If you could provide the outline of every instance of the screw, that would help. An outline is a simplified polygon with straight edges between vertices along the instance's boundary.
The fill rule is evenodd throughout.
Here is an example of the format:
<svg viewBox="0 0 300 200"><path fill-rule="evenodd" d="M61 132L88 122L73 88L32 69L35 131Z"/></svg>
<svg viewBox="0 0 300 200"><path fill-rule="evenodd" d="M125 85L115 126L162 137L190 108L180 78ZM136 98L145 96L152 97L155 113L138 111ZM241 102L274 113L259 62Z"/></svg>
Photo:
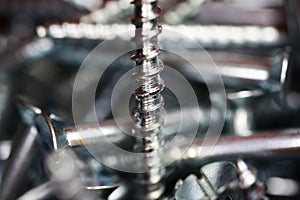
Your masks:
<svg viewBox="0 0 300 200"><path fill-rule="evenodd" d="M134 74L137 84L137 88L134 93L135 105L133 111L133 117L135 124L133 131L138 136L136 143L135 150L138 152L146 153L146 157L145 161L148 168L148 172L140 174L137 177L136 183L141 186L140 189L143 199L156 199L160 197L163 191L163 187L160 183L164 175L164 170L160 168L159 164L161 159L157 151L162 144L161 133L161 127L163 122L161 113L164 103L161 93L164 87L164 83L160 77L160 73L163 69L163 63L158 57L162 49L161 48L158 42L158 35L161 31L161 27L158 23L158 17L161 11L157 4L157 0L134 0L133 3L135 7L134 11L135 15L132 19L132 23L136 27L134 40L137 48L136 52L133 55L131 59L135 61L136 69Z"/></svg>

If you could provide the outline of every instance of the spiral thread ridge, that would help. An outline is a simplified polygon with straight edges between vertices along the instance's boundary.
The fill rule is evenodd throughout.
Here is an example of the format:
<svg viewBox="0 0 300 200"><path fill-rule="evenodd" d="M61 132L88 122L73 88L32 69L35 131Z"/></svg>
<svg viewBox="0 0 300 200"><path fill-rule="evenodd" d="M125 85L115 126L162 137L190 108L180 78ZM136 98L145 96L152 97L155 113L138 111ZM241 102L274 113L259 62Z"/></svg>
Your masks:
<svg viewBox="0 0 300 200"><path fill-rule="evenodd" d="M162 96L160 94L164 87L163 81L161 79L159 74L163 69L163 63L158 57L161 51L161 47L159 47L157 36L161 31L161 27L157 23L160 10L157 6L157 1L152 0L136 0L132 2L135 6L135 16L132 20L132 22L136 27L135 37L133 39L136 44L137 50L132 57L136 64L136 69L134 75L136 79L138 87L135 91L135 109L133 112L137 130L146 136L151 135L155 132L158 132L162 124L161 115L161 110L164 104Z"/></svg>
<svg viewBox="0 0 300 200"><path fill-rule="evenodd" d="M163 189L160 183L164 175L164 169L160 169L160 157L158 151L155 151L162 145L161 132L161 128L163 124L162 113L164 102L161 93L164 87L164 84L160 76L160 73L163 69L163 63L158 57L160 54L162 49L158 41L158 36L161 31L161 27L158 23L158 17L161 11L157 4L157 0L134 0L132 3L135 7L134 11L135 15L132 19L132 24L136 26L134 41L137 48L136 52L132 56L132 60L134 60L136 65L134 74L137 84L137 88L134 93L135 100L135 104L133 112L133 118L135 122L134 132L142 137L137 137L136 147L136 151L146 153L145 163L149 170L145 173L139 174L137 180L144 190L144 198L151 199L157 199L161 194Z"/></svg>

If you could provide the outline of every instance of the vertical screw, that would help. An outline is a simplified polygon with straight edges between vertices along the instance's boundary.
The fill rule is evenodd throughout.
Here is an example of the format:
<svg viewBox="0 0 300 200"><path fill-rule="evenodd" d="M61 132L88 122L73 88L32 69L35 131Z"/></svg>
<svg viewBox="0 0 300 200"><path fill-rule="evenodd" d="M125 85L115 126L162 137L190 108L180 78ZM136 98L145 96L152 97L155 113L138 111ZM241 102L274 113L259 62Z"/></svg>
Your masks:
<svg viewBox="0 0 300 200"><path fill-rule="evenodd" d="M160 183L164 175L164 170L160 168L160 157L157 151L162 144L162 140L160 136L161 132L161 127L163 123L162 114L161 114L164 103L161 93L164 87L164 83L160 77L160 73L163 69L163 63L158 57L161 51L157 38L161 31L161 27L158 23L158 17L161 11L157 4L157 0L134 0L133 3L135 7L134 11L135 15L132 19L132 23L136 27L134 40L137 48L136 52L133 54L132 58L135 62L136 66L136 70L134 74L137 84L137 88L134 93L135 103L133 111L133 118L135 122L135 127L133 130L138 136L135 148L137 152L141 152L146 154L145 162L148 169L148 172L137 175L137 184L141 186L140 189L144 199L156 199L160 197L163 191L163 188Z"/></svg>

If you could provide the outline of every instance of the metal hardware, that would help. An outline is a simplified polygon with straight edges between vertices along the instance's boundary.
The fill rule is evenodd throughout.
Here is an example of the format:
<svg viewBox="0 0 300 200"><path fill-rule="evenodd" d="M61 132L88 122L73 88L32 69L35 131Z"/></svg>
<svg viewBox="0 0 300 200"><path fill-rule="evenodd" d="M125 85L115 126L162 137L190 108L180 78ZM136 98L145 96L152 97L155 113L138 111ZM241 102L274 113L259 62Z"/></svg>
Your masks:
<svg viewBox="0 0 300 200"><path fill-rule="evenodd" d="M158 149L162 144L161 134L162 118L161 112L164 104L161 92L163 90L164 84L159 75L163 68L163 63L158 57L161 51L161 47L159 45L157 36L161 31L161 27L158 23L158 17L161 11L157 4L158 4L157 0L143 1L145 0L133 0L135 16L132 19L132 24L136 26L134 41L136 44L137 49L131 59L135 61L136 69L133 76L136 78L137 87L134 94L134 107L132 111L132 115L135 123L135 126L132 131L137 136L135 148L136 152L145 153L145 161L148 168L148 172L137 174L135 182L137 185L137 193L135 198L140 199L156 199L160 197L164 189L161 181L164 175L164 169L159 168L160 158L157 152Z"/></svg>

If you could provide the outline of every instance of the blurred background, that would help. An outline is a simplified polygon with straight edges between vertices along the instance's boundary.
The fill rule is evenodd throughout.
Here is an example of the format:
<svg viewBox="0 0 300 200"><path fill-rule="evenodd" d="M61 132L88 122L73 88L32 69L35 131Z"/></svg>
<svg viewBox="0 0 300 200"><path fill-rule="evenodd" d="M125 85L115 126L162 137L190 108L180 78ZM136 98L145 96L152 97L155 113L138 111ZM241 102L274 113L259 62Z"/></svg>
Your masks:
<svg viewBox="0 0 300 200"><path fill-rule="evenodd" d="M300 1L278 0L160 0L159 4L162 10L159 20L163 28L187 35L199 44L195 46L186 41L167 35L159 37L165 49L174 48L178 45L187 52L188 58L181 58L166 51L162 52L161 58L165 64L174 68L184 75L192 85L198 98L202 114L198 137L202 137L210 122L211 100L203 78L195 73L184 59L191 61L204 68L210 68L213 61L218 67L223 79L226 91L226 102L227 108L222 136L233 136L246 137L265 132L297 129L300 123L300 5ZM74 122L72 112L72 93L77 71L86 57L101 41L110 40L113 45L106 51L107 55L101 55L94 61L99 68L104 68L103 60L124 44L122 40L129 42L130 38L119 38L117 33L134 28L130 21L134 9L128 0L4 0L0 2L0 158L0 174L13 147L12 142L19 137L22 120L16 104L17 97L22 97L56 119L64 127L72 126ZM258 176L267 186L267 195L272 199L299 199L300 180L299 163L300 159L297 153L290 152L287 156L278 156L265 159L254 157L246 160L257 168ZM111 94L119 78L134 66L130 52L112 63L104 73L96 94L95 104L99 123L112 118L111 103ZM47 180L43 170L42 159L38 159L31 165L23 184L14 195L18 196ZM167 111L174 112L178 109L178 102L170 90L165 89L163 93ZM93 123L88 116L91 108L82 105L82 124ZM120 97L116 106L125 116L128 103ZM113 182L117 179L113 176L102 176ZM90 85L83 85L83 90L88 89ZM184 169L186 176L190 171ZM237 159L231 156L231 160ZM176 122L169 127L175 126Z"/></svg>

